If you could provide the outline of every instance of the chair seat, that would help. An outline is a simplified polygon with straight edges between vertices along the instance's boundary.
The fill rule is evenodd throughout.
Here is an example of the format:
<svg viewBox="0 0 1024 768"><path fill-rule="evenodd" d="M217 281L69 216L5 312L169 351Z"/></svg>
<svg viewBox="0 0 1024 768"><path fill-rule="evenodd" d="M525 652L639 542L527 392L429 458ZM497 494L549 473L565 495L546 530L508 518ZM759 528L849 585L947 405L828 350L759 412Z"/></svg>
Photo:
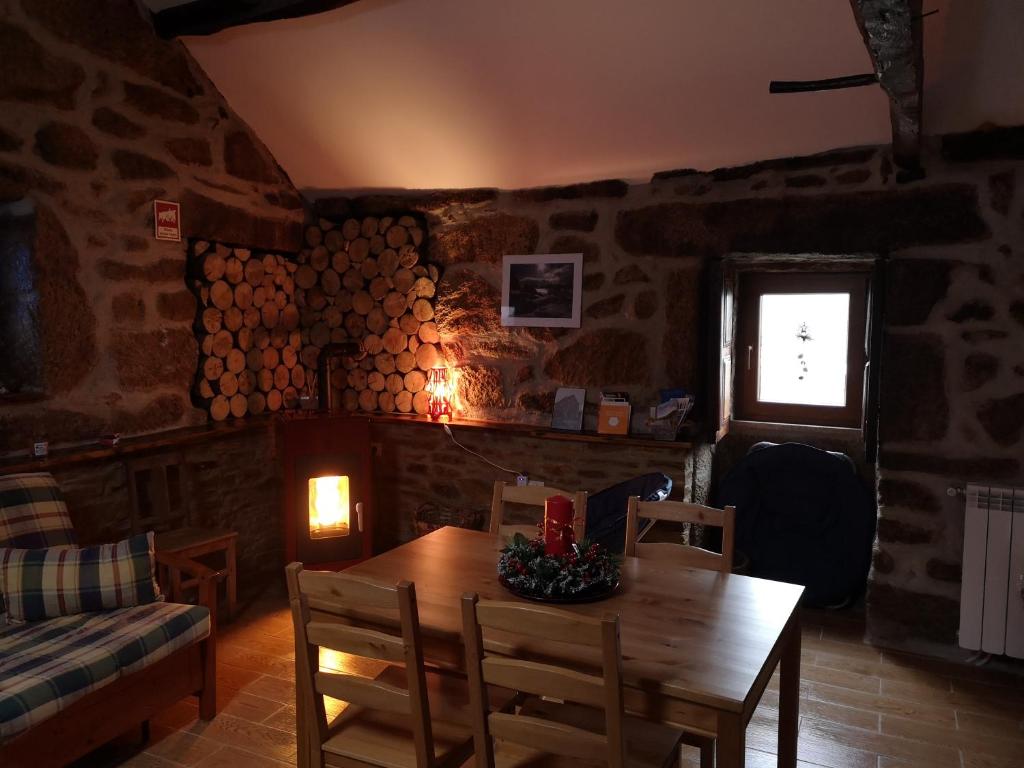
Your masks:
<svg viewBox="0 0 1024 768"><path fill-rule="evenodd" d="M323 744L327 765L347 766L346 759L389 768L416 768L413 732L409 716L368 709L350 705L329 725L330 737ZM428 671L426 677L435 752L439 765L461 765L472 753L472 712L466 680L454 674ZM406 673L404 668L391 665L374 679L402 688L406 688ZM510 706L515 696L514 692L492 686L489 692L492 708L500 710ZM343 759L332 761L332 755Z"/></svg>
<svg viewBox="0 0 1024 768"><path fill-rule="evenodd" d="M155 534L155 550L174 553L180 550L189 549L193 547L209 545L226 541L231 538L237 536L237 532L226 529L187 527Z"/></svg>
<svg viewBox="0 0 1024 768"><path fill-rule="evenodd" d="M626 715L624 722L626 749L626 765L630 768L666 768L678 764L680 743L683 735L681 730ZM597 733L604 733L604 714L599 710L569 703L561 703L530 697L523 705L520 713L526 715L563 724ZM564 766L606 767L607 763L598 763L552 754L541 749L533 749L527 746L495 739L495 768L554 768Z"/></svg>

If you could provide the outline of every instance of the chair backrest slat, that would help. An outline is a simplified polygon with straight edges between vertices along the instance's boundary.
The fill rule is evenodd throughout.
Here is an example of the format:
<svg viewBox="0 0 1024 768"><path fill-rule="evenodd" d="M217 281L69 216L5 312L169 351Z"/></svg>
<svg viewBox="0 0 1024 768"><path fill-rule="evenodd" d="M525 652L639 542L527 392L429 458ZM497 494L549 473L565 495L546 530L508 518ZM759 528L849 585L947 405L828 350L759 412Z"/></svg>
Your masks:
<svg viewBox="0 0 1024 768"><path fill-rule="evenodd" d="M488 656L483 659L482 665L484 681L488 684L537 695L566 700L598 707L605 706L605 695L603 678L551 665L521 660Z"/></svg>
<svg viewBox="0 0 1024 768"><path fill-rule="evenodd" d="M601 763L608 760L608 743L605 737L582 729L545 719L528 716L499 713L492 713L488 719L489 730L492 736L520 744L533 745L542 745L545 752Z"/></svg>
<svg viewBox="0 0 1024 768"><path fill-rule="evenodd" d="M476 608L476 620L482 627L545 639L599 648L602 643L601 620L565 611L554 612L548 607L520 602L500 601L481 601Z"/></svg>
<svg viewBox="0 0 1024 768"><path fill-rule="evenodd" d="M570 492L549 486L528 485L518 486L502 481L495 481L489 527L489 533L497 535L510 535L516 532L521 532L532 538L536 530L535 526L510 524L504 524L506 505L510 503L543 508L547 498L556 495L561 495L574 500L574 536L579 541L585 536L587 491ZM540 520L544 519L542 511Z"/></svg>
<svg viewBox="0 0 1024 768"><path fill-rule="evenodd" d="M690 567L716 571L722 570L723 558L721 554L697 546L677 544L669 542L659 542L645 543L641 541L636 543L633 556L655 560L675 562Z"/></svg>
<svg viewBox="0 0 1024 768"><path fill-rule="evenodd" d="M300 718L297 723L298 747L304 758L298 764L322 765L322 745L329 735L323 699L324 695L364 707L402 714L410 718L416 761L418 768L432 768L436 764L414 586L406 581L393 586L341 573L305 571L300 563L292 563L286 569L296 646L296 696L304 704L298 711L311 714L312 723ZM403 689L378 680L337 672L319 671L319 651L321 647L378 660L403 662L407 672L408 689ZM311 619L311 609L347 616L385 611L391 618L397 614L400 635Z"/></svg>
<svg viewBox="0 0 1024 768"><path fill-rule="evenodd" d="M321 671L315 674L315 690L319 693L343 701L357 704L364 707L406 715L410 714L410 698L409 691L383 682L348 674Z"/></svg>
<svg viewBox="0 0 1024 768"><path fill-rule="evenodd" d="M493 737L563 755L607 763L612 768L622 768L625 760L625 743L622 726L624 713L618 616L607 615L601 620L550 607L497 601L480 601L476 594L463 596L462 609L467 673L469 678L475 747L478 768L493 768ZM602 709L605 716L605 732L601 734L525 714L491 713L486 692L488 684L508 687L538 696L559 699ZM492 655L485 650L484 632L510 634L600 649L601 676L577 671L568 663L563 666ZM514 653L516 646L507 644L503 638L500 646Z"/></svg>
<svg viewBox="0 0 1024 768"><path fill-rule="evenodd" d="M720 527L724 525L726 515L725 510L692 503L668 501L654 502L638 502L640 517L654 517L659 520L684 523L695 523Z"/></svg>
<svg viewBox="0 0 1024 768"><path fill-rule="evenodd" d="M325 622L312 621L307 624L307 639L312 644L329 649L363 657L392 662L404 662L406 650L402 639L379 631Z"/></svg>
<svg viewBox="0 0 1024 768"><path fill-rule="evenodd" d="M300 589L303 595L325 606L336 604L338 611L353 608L372 608L397 610L399 606L396 588L387 586L373 581L337 573L302 570L298 575Z"/></svg>
<svg viewBox="0 0 1024 768"><path fill-rule="evenodd" d="M732 570L734 554L735 524L735 508L731 506L719 509L696 504L669 501L651 502L641 502L638 497L630 497L628 504L625 547L625 556L647 557L665 560L672 560L680 565L728 573ZM685 523L701 524L722 529L722 553L718 554L699 547L663 542L646 543L640 540L639 518Z"/></svg>

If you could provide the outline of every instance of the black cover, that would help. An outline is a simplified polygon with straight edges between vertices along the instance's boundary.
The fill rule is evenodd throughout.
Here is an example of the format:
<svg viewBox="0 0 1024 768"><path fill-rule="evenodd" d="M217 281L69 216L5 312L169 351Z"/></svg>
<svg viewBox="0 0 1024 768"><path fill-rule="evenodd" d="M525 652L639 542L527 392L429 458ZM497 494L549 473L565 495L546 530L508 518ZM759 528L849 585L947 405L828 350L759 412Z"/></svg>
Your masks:
<svg viewBox="0 0 1024 768"><path fill-rule="evenodd" d="M621 553L624 549L628 498L632 496L639 496L642 501L659 501L667 498L672 488L672 480L661 472L655 472L633 478L605 489L590 496L587 502L587 536L593 542L597 543L613 552Z"/></svg>
<svg viewBox="0 0 1024 768"><path fill-rule="evenodd" d="M796 443L762 444L755 446L724 478L716 501L718 506L733 505L737 508L736 547L750 558L750 575L805 585L804 603L813 606L838 606L858 598L865 588L876 525L876 508L848 457Z"/></svg>

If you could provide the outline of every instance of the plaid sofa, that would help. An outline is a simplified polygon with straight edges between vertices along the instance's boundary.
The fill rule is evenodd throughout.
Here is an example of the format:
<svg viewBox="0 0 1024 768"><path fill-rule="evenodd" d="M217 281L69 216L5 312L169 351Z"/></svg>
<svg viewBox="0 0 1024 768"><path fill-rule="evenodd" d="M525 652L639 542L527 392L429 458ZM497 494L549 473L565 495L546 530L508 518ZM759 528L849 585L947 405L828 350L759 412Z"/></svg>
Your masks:
<svg viewBox="0 0 1024 768"><path fill-rule="evenodd" d="M59 712L82 697L124 676L156 662L210 634L210 614L205 607L160 602L124 609L63 617L0 628L0 744Z"/></svg>
<svg viewBox="0 0 1024 768"><path fill-rule="evenodd" d="M89 694L211 636L210 611L206 607L157 602L132 607L64 616L19 624L7 624L3 616L3 603L0 595L0 747L37 724L52 717ZM0 547L32 549L75 546L77 541L59 485L49 473L27 473L0 477Z"/></svg>

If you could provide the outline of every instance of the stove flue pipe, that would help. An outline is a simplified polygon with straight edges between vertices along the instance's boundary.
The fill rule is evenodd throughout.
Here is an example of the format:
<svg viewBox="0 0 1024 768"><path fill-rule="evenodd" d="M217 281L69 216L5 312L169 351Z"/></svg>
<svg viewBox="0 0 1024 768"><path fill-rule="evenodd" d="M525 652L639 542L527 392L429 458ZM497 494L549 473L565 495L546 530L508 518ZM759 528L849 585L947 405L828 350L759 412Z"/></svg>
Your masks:
<svg viewBox="0 0 1024 768"><path fill-rule="evenodd" d="M330 363L332 359L339 357L346 358L356 361L362 360L367 354L361 343L354 341L348 341L337 343L332 343L323 347L318 355L317 366L317 372L319 392L319 410L331 412L335 408L333 390L331 383L332 371Z"/></svg>

